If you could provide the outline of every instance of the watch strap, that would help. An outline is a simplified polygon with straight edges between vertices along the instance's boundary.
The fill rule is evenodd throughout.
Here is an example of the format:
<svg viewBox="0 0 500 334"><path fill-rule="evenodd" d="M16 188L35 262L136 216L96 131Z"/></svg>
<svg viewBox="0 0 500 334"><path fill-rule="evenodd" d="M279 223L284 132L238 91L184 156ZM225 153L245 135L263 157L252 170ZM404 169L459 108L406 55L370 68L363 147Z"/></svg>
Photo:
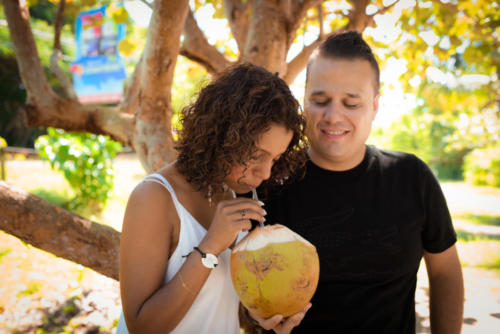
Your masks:
<svg viewBox="0 0 500 334"><path fill-rule="evenodd" d="M206 258L206 253L204 253L201 249L200 251L199 247L194 247L194 251L195 250L197 251L201 254L202 258Z"/></svg>
<svg viewBox="0 0 500 334"><path fill-rule="evenodd" d="M218 258L214 254L208 253L203 252L199 247L194 247L192 248L201 254L201 261L204 266L211 269L215 268L218 264Z"/></svg>

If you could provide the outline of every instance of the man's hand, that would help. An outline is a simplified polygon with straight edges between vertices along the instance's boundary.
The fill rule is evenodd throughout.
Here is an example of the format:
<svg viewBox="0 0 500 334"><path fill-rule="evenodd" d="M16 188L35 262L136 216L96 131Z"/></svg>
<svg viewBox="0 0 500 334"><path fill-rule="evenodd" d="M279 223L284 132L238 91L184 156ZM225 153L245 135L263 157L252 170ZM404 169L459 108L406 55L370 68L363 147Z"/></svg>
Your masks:
<svg viewBox="0 0 500 334"><path fill-rule="evenodd" d="M272 330L278 334L289 334L292 330L292 329L300 324L306 313L312 305L310 302L303 310L285 319L281 316L283 315L277 314L267 319L262 318L254 314L249 311L249 315L258 322L261 327L267 330Z"/></svg>

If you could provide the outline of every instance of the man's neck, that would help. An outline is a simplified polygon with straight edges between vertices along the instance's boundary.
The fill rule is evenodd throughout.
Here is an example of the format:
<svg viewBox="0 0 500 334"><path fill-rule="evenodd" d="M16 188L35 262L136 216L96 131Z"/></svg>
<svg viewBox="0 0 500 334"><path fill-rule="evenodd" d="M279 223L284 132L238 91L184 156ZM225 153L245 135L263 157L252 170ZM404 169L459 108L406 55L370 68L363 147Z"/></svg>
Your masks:
<svg viewBox="0 0 500 334"><path fill-rule="evenodd" d="M362 163L364 159L366 151L366 145L364 145L361 151L356 154L349 159L341 159L337 160L333 159L326 159L320 155L316 154L316 152L311 148L309 148L308 153L309 157L314 164L323 169L333 171L339 172L346 171L353 169Z"/></svg>

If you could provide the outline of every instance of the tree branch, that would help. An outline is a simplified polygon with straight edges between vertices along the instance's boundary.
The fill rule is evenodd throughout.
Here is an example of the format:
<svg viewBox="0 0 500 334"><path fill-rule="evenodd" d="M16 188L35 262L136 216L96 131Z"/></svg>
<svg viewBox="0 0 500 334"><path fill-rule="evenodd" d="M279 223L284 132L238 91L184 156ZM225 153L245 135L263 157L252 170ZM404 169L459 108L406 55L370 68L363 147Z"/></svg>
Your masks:
<svg viewBox="0 0 500 334"><path fill-rule="evenodd" d="M67 97L73 100L77 101L77 95L75 91L71 81L69 78L60 67L58 63L62 55L62 49L60 40L62 27L63 27L63 14L65 6L65 0L60 0L56 16L54 27L54 41L53 52L50 58L50 69L58 79Z"/></svg>
<svg viewBox="0 0 500 334"><path fill-rule="evenodd" d="M184 41L181 49L180 54L200 64L206 68L209 73L216 73L221 71L231 65L232 63L212 45L208 43L207 39L197 24L192 11L189 11L184 26Z"/></svg>
<svg viewBox="0 0 500 334"><path fill-rule="evenodd" d="M126 145L130 145L132 136L134 132L134 116L119 112L119 108L111 107L84 105L75 100L69 100L57 99L52 104L45 106L30 104L25 105L23 111L26 124L30 127L56 127L67 131L86 132L108 135L113 139L121 142Z"/></svg>
<svg viewBox="0 0 500 334"><path fill-rule="evenodd" d="M253 1L247 1L243 3L241 0L223 0L223 6L226 17L230 25L231 31L237 43L240 55L244 49L248 33L249 21L249 14Z"/></svg>
<svg viewBox="0 0 500 334"><path fill-rule="evenodd" d="M141 2L142 2L151 9L153 9L153 7L151 3L150 3L146 0L141 0Z"/></svg>
<svg viewBox="0 0 500 334"><path fill-rule="evenodd" d="M54 43L53 48L56 49L61 50L60 36L63 25L63 14L65 6L65 0L60 0L60 2L57 10L55 23L54 26Z"/></svg>
<svg viewBox="0 0 500 334"><path fill-rule="evenodd" d="M368 16L366 13L366 8L370 0L351 0L352 8L348 16L349 18L349 22L345 28L345 30L354 30L360 33L362 33L368 24Z"/></svg>
<svg viewBox="0 0 500 334"><path fill-rule="evenodd" d="M302 23L308 9L321 4L323 0L304 0L302 1L292 1L293 6L291 12L291 14L287 21L288 21L288 45L291 45L296 36L296 32Z"/></svg>
<svg viewBox="0 0 500 334"><path fill-rule="evenodd" d="M139 105L140 84L142 72L142 67L144 66L143 61L143 53L137 63L128 85L125 89L125 95L120 106L122 112L129 114L133 114L137 109Z"/></svg>
<svg viewBox="0 0 500 334"><path fill-rule="evenodd" d="M481 106L479 110L482 112L484 111L491 106L495 104L496 104L499 109L500 107L500 97L497 97L487 102L482 106Z"/></svg>
<svg viewBox="0 0 500 334"><path fill-rule="evenodd" d="M389 5L378 9L374 14L368 16L367 19L366 26L375 27L376 25L374 19L375 16L377 15L381 15L387 12L399 2L399 0L396 0L396 1Z"/></svg>
<svg viewBox="0 0 500 334"><path fill-rule="evenodd" d="M433 3L438 4L445 7L453 12L458 12L459 10L455 4L449 2L445 3L439 0L431 0Z"/></svg>
<svg viewBox="0 0 500 334"><path fill-rule="evenodd" d="M29 24L29 13L27 4L21 5L19 0L4 0L3 5L8 24L11 39L13 43L20 74L28 94L28 104L36 105L48 108L56 103L58 98L51 88L44 73L36 47L34 37Z"/></svg>
<svg viewBox="0 0 500 334"><path fill-rule="evenodd" d="M292 84L296 77L306 66L309 59L311 55L314 51L324 39L320 34L317 40L309 45L304 47L300 53L288 63L286 75L283 78L288 85Z"/></svg>
<svg viewBox="0 0 500 334"><path fill-rule="evenodd" d="M324 33L323 20L323 8L322 4L318 4L317 7L318 14L319 28L319 36L321 39Z"/></svg>
<svg viewBox="0 0 500 334"><path fill-rule="evenodd" d="M83 265L118 281L118 261L120 233L110 227L93 222L68 211L62 209L46 201L23 190L10 186L4 182L0 181L0 229L36 247L58 256Z"/></svg>

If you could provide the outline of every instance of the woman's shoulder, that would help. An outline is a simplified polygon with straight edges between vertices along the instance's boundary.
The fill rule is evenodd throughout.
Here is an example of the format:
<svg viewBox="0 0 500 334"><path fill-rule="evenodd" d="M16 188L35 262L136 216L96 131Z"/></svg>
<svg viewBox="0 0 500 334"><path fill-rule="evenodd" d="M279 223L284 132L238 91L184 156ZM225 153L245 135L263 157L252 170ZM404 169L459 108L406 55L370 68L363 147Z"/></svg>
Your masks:
<svg viewBox="0 0 500 334"><path fill-rule="evenodd" d="M159 196L163 197L162 194L164 194L164 196L171 197L171 193L169 188L177 188L178 180L177 181L178 176L173 172L171 167L168 165L164 167L157 171L144 177L135 187L132 192L132 195L145 196Z"/></svg>
<svg viewBox="0 0 500 334"><path fill-rule="evenodd" d="M161 175L161 178L148 176L141 180L134 188L129 197L127 205L127 210L136 210L147 213L156 214L167 214L173 211L175 212L174 199L175 194L172 194L164 181L165 180L170 184L170 188L177 188L176 176L168 170L171 168L163 168L155 173Z"/></svg>

